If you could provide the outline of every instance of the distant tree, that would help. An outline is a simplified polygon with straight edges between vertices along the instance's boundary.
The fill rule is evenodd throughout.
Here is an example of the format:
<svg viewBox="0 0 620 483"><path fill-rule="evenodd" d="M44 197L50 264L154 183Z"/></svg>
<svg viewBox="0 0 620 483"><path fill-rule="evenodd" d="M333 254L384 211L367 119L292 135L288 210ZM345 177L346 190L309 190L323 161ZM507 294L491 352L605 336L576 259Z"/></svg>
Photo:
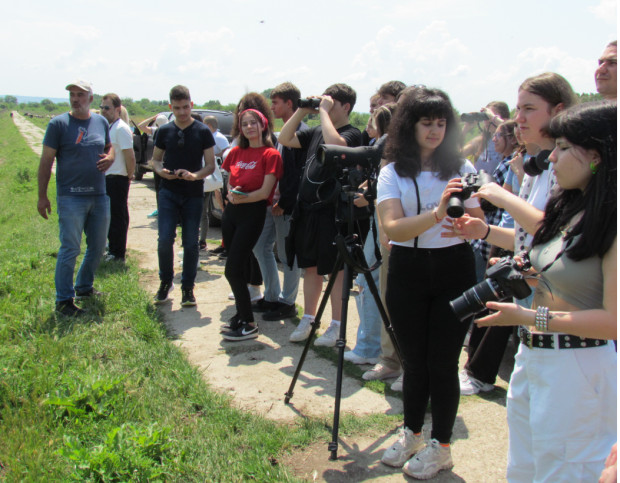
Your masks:
<svg viewBox="0 0 620 483"><path fill-rule="evenodd" d="M577 95L580 103L599 101L603 100L604 98L598 93L582 93Z"/></svg>
<svg viewBox="0 0 620 483"><path fill-rule="evenodd" d="M7 104L17 104L18 102L17 97L11 95L8 95L4 96L4 102Z"/></svg>

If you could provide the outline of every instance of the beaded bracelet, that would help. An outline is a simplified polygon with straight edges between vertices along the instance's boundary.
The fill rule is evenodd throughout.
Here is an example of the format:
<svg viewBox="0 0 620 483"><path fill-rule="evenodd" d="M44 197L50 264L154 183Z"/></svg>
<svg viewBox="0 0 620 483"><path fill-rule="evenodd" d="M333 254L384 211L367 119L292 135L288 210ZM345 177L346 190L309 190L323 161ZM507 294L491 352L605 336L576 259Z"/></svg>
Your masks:
<svg viewBox="0 0 620 483"><path fill-rule="evenodd" d="M535 317L535 326L536 330L543 332L548 332L549 312L549 307L539 306L538 305Z"/></svg>

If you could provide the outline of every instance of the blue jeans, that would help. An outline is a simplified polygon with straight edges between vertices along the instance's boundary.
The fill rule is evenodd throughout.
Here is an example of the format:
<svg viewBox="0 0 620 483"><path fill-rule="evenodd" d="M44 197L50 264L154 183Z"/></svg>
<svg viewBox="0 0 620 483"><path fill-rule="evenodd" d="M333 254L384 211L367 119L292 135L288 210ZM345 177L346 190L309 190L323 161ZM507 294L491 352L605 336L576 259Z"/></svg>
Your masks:
<svg viewBox="0 0 620 483"><path fill-rule="evenodd" d="M363 274L358 274L355 283L359 288L359 295L355 298L360 321L358 328L356 345L352 351L357 355L364 358L378 358L381 354L381 330L382 322L379 311L373 296L368 287L366 279ZM374 252L374 243L372 233L369 233L364 244L364 252L365 258L369 266L375 263L376 259ZM379 267L371 273L376 286L379 287Z"/></svg>
<svg viewBox="0 0 620 483"><path fill-rule="evenodd" d="M107 195L85 196L69 196L57 196L57 205L59 221L59 237L61 245L58 254L55 273L56 302L66 301L75 297L75 292L86 292L93 288L94 275L104 253L110 219L110 203ZM75 281L75 288L73 281L76 260L81 250L80 246L83 232L86 236L86 251Z"/></svg>
<svg viewBox="0 0 620 483"><path fill-rule="evenodd" d="M288 234L290 226L290 215L273 216L270 205L266 210L266 217L262 232L254 247L253 252L259 264L263 278L264 286L264 299L271 302L280 301L290 305L295 303L300 277L300 271L295 263L293 269L289 268L286 262L285 245L285 238ZM283 271L284 275L282 291L281 289L277 265L273 251L274 244L277 240L278 256L283 265Z"/></svg>
<svg viewBox="0 0 620 483"><path fill-rule="evenodd" d="M193 288L196 275L199 256L198 236L203 205L203 198L187 196L161 188L158 197L158 243L159 275L161 282L172 282L174 275L174 258L173 247L176 236L177 223L181 222L182 234L183 258L183 267L181 281L182 288Z"/></svg>

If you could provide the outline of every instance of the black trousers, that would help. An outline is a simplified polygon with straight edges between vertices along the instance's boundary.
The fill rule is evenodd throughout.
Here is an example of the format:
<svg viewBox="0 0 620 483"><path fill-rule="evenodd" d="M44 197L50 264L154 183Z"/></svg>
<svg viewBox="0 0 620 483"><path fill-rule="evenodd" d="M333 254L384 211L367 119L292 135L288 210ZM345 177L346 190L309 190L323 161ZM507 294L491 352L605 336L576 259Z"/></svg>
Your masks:
<svg viewBox="0 0 620 483"><path fill-rule="evenodd" d="M222 224L222 237L228 253L225 268L225 274L234 295L237 312L242 321L250 322L254 321L249 292L247 287L248 279L247 269L252 255L252 250L260 235L264 226L266 211L266 201L233 205L229 202L226 206Z"/></svg>
<svg viewBox="0 0 620 483"><path fill-rule="evenodd" d="M499 326L485 327L479 327L474 323L468 346L468 358L465 368L473 377L485 383L494 384L511 334L514 328L512 326L506 327Z"/></svg>
<svg viewBox="0 0 620 483"><path fill-rule="evenodd" d="M110 254L124 260L126 253L127 236L129 225L128 195L130 184L128 176L114 175L108 175L106 178L106 191L110 201L110 212L111 216L108 234L108 249Z"/></svg>
<svg viewBox="0 0 620 483"><path fill-rule="evenodd" d="M403 397L405 426L417 433L422 430L426 410L430 398L432 417L432 428L431 437L442 443L449 443L457 413L460 395L458 372L459 355L471 320L461 322L449 307L449 301L459 296L476 282L474 255L469 244L463 243L452 247L432 249L418 249L394 245L390 253L386 289L386 303L404 363Z"/></svg>

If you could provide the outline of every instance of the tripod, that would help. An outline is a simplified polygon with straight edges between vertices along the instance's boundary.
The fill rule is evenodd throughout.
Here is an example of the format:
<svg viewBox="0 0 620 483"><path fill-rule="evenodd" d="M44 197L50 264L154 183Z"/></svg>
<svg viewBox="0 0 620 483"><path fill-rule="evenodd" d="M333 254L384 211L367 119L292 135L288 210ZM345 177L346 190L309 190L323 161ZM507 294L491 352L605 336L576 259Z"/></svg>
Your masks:
<svg viewBox="0 0 620 483"><path fill-rule="evenodd" d="M353 223L353 201L356 191L347 186L342 189L346 194L348 203L347 236L337 235L335 239L338 255L330 276L325 292L320 302L315 319L311 325L311 332L306 342L288 390L285 394L284 404L288 404L293 396L293 391L311 343L317 330L320 325L320 321L334 285L338 272L344 268L344 275L342 291L342 302L341 321L339 337L336 343L338 350L338 357L335 402L332 433L332 440L328 445L328 449L331 453L330 460L337 459L340 408L344 354L346 343L346 331L348 304L353 277L356 272L363 274L378 309L386 330L394 346L397 355L402 364L398 345L390 321L367 263L361 246L358 242L358 237L354 234Z"/></svg>

